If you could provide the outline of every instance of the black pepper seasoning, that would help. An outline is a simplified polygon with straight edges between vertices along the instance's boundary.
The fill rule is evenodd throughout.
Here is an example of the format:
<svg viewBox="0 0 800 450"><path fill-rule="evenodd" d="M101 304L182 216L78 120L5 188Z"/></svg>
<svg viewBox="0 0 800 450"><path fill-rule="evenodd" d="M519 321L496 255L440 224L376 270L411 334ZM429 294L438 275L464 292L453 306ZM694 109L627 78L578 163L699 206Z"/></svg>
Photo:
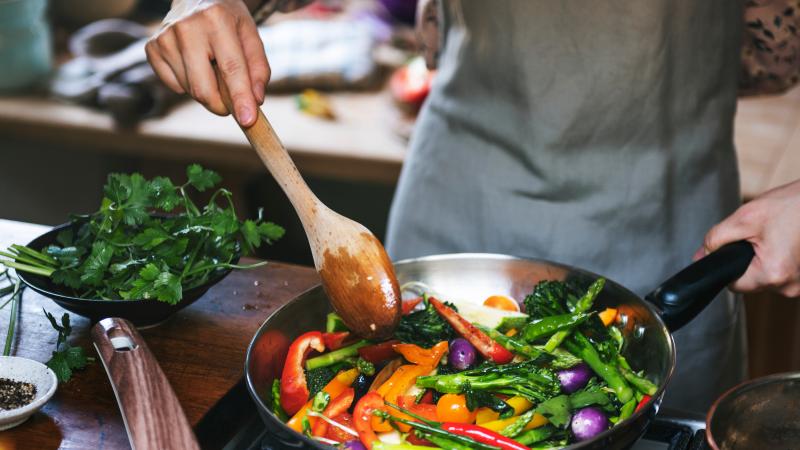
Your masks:
<svg viewBox="0 0 800 450"><path fill-rule="evenodd" d="M24 406L30 403L35 399L37 390L35 385L30 383L17 381L4 378L0 378L0 409L10 410Z"/></svg>

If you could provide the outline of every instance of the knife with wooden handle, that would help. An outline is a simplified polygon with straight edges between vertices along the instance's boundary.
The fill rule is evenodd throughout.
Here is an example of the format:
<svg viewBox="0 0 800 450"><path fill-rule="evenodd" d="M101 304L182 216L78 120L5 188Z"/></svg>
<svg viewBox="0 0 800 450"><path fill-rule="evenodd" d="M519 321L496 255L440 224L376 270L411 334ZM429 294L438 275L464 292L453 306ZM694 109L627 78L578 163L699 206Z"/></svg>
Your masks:
<svg viewBox="0 0 800 450"><path fill-rule="evenodd" d="M167 378L141 336L132 324L126 320L118 318L108 318L100 321L92 329L92 336L95 347L106 370L120 408L131 446L135 450L188 450L199 449L196 438L181 406Z"/></svg>

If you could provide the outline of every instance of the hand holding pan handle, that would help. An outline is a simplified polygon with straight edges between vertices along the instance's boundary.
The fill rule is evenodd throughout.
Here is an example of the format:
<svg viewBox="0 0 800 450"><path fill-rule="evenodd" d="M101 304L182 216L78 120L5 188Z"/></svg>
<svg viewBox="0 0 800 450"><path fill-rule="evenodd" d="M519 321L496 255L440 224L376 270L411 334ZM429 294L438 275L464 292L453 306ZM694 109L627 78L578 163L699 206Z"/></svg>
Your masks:
<svg viewBox="0 0 800 450"><path fill-rule="evenodd" d="M97 323L92 330L93 341L107 372L121 411L131 446L135 450L165 449L200 450L194 434L181 406L165 375L141 336L132 324L125 319L115 318L106 318Z"/></svg>
<svg viewBox="0 0 800 450"><path fill-rule="evenodd" d="M692 264L664 282L644 298L656 305L661 311L661 317L671 333L678 330L700 313L715 297L725 287L743 275L754 256L754 250L752 244L746 241L738 241L724 246Z"/></svg>

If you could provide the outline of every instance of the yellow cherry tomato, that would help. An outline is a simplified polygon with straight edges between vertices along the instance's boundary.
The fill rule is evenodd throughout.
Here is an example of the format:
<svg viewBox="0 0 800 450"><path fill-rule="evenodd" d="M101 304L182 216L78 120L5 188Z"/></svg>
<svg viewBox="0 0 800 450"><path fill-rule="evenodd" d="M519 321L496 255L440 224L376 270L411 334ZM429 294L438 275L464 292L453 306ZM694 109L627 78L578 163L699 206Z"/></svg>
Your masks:
<svg viewBox="0 0 800 450"><path fill-rule="evenodd" d="M476 417L477 411L471 411L467 408L465 396L457 394L444 394L439 400L437 404L437 415L439 419L444 422L465 423L474 423Z"/></svg>
<svg viewBox="0 0 800 450"><path fill-rule="evenodd" d="M506 296L500 295L494 295L489 297L484 301L483 305L485 306L507 311L518 312L520 311L519 304L514 300Z"/></svg>

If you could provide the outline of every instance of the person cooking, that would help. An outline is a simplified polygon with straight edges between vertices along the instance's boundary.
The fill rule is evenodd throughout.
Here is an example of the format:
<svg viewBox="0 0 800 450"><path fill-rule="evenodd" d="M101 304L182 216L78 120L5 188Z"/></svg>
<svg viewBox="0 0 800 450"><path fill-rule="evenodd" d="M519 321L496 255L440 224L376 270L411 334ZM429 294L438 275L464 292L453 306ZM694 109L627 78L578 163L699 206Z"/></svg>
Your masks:
<svg viewBox="0 0 800 450"><path fill-rule="evenodd" d="M548 259L582 267L612 277L641 295L691 261L730 242L746 239L754 244L756 256L745 274L730 287L741 293L768 289L792 298L800 295L800 181L779 187L741 206L733 138L733 121L737 101L744 14L763 14L763 20L748 19L750 59L758 63L779 59L780 67L750 72L742 81L776 83L776 73L796 75L798 42L778 46L796 24L795 8L785 2L757 2L745 12L742 3L723 0L609 0L605 2L525 0L495 2L451 0L437 6L422 2L423 27L440 29L438 35L426 40L431 56L439 46L437 78L414 131L389 218L387 249L394 259L453 252L493 252ZM159 76L173 91L188 93L216 114L226 115L212 65L215 59L233 101L235 118L245 127L253 123L269 77L269 65L251 13L293 9L306 2L241 0L176 0L160 31L147 45L147 56ZM677 369L665 402L683 409L705 411L715 397L747 375L742 302L728 292L713 302L698 318L675 334L678 356Z"/></svg>

